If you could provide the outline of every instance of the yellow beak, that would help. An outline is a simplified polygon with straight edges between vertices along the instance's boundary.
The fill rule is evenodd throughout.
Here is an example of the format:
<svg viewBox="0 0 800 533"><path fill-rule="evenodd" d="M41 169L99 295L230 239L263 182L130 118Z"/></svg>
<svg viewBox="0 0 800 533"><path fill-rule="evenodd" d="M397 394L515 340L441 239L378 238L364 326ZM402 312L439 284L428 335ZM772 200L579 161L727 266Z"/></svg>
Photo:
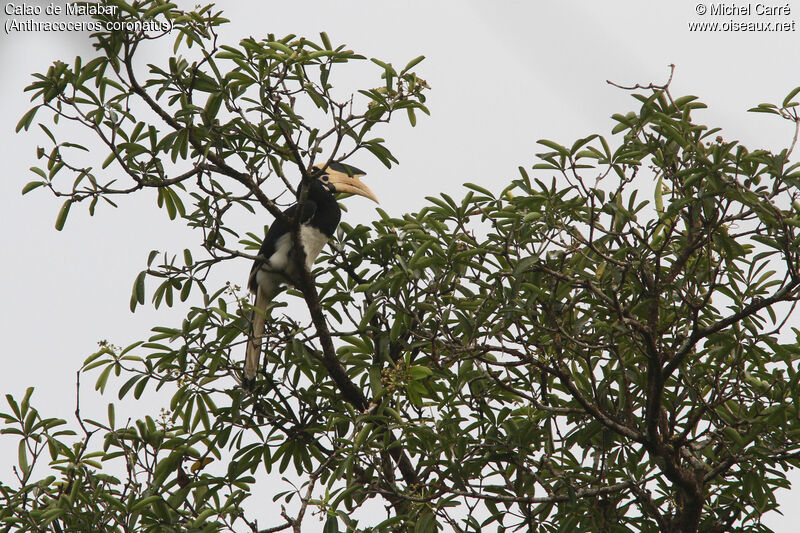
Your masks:
<svg viewBox="0 0 800 533"><path fill-rule="evenodd" d="M365 175L364 172L352 166L340 163L331 163L325 170L325 174L329 177L328 181L337 192L359 195L370 199L377 203L380 203L374 193L359 178ZM324 169L324 165L314 165L320 169Z"/></svg>

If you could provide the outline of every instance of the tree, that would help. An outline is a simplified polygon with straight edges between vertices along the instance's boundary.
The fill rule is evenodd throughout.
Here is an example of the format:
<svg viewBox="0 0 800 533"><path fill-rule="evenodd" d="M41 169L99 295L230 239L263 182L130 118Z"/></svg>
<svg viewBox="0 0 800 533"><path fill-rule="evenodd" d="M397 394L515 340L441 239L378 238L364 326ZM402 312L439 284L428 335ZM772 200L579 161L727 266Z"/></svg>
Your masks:
<svg viewBox="0 0 800 533"><path fill-rule="evenodd" d="M29 86L35 104L17 127L26 130L37 120L52 141L24 194L40 187L66 199L55 224L61 230L74 204L113 204L113 198L153 191L171 219L198 230L198 252L151 254L133 286L131 309L145 302L149 281L154 305L186 305L187 315L181 326L155 326L150 337L121 349L107 343L84 363L80 375L94 374L101 393L119 375L118 397L140 396L157 387L175 391L165 416L119 425L111 402L106 421L48 419L32 406L32 389L20 400L9 397L3 433L19 437L17 483L0 485L0 518L8 531L300 531L314 509L325 517L325 531L435 530L630 531L768 531L759 518L776 507L775 489L788 486L785 472L799 464L800 330L790 327L800 290L800 169L789 161L794 144L777 154L747 148L692 119L702 104L693 96L674 98L667 85L629 88L638 102L636 111L614 116L613 142L595 134L567 146L544 140L539 162L497 194L473 183L460 201L443 194L420 211L398 219L381 212L371 227L342 224L335 242L288 297L303 301L308 314L276 316L265 334L266 360L252 392L237 385L251 311L246 297L234 284L210 285L211 275L223 262L252 260L262 234L244 233L230 223L232 213L265 211L278 218L280 192L306 183L311 165L368 151L387 166L396 161L374 130L402 111L414 125L417 110L425 113L425 82L411 71L421 57L399 70L380 60L381 87L338 96L332 84L346 64L365 59L320 35L320 43L294 36L220 45L215 30L225 20L209 6L187 13L159 0L147 0L94 15L96 58L55 64ZM255 523L249 488L266 471L291 472L298 481L274 496L294 505L268 525ZM81 124L109 152L99 168L76 142L60 140L58 125L65 120ZM142 76L136 52L171 35L182 52ZM798 127L797 88L778 106L764 103L752 110L777 115ZM387 519L352 514L372 497L387 504ZM651 201L638 188L645 179L656 183ZM205 468L214 458L227 468Z"/></svg>

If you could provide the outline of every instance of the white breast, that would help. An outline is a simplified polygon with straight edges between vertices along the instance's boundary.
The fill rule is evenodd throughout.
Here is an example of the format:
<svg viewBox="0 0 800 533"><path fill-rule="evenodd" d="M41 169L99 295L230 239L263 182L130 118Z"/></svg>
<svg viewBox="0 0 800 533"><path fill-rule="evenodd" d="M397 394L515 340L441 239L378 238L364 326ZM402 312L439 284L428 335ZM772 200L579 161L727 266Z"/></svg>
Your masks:
<svg viewBox="0 0 800 533"><path fill-rule="evenodd" d="M310 271L316 259L324 247L328 240L328 236L313 227L304 225L300 227L300 237L303 244L306 257L306 268Z"/></svg>
<svg viewBox="0 0 800 533"><path fill-rule="evenodd" d="M265 292L270 293L277 290L278 285L282 282L288 281L281 273L286 273L290 279L295 276L294 265L290 256L292 239L291 233L283 234L276 242L275 250L269 260L256 274L256 280ZM328 237L317 229L303 225L300 229L300 239L303 244L306 257L305 263L307 270L311 270L316 259L328 241Z"/></svg>

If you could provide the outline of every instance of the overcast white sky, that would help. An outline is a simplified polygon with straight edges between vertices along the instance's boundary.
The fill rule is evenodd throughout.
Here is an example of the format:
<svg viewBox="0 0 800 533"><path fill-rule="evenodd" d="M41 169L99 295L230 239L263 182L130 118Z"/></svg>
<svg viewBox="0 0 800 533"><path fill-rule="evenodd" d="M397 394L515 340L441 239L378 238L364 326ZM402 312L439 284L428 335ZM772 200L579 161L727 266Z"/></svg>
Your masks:
<svg viewBox="0 0 800 533"><path fill-rule="evenodd" d="M222 42L233 44L243 37L293 33L316 38L321 30L365 56L382 58L400 66L421 53L428 57L416 70L430 84L430 117L420 116L415 129L402 121L382 132L401 164L389 171L370 158L354 161L368 172L369 185L383 201L382 208L395 215L422 207L425 196L446 192L459 195L461 182L470 181L498 190L517 174L517 167L534 164L538 138L567 142L597 131L610 136L611 114L635 108L635 102L623 91L607 85L607 79L623 84L664 82L670 62L676 65L672 94L696 94L710 107L698 117L752 148L780 149L789 143L793 131L790 124L745 110L761 102L778 102L800 82L800 29L786 32L690 32L690 21L798 23L800 3L791 1L789 16L768 17L755 14L743 17L698 15L701 3L694 1L450 1L297 0L217 2L232 22L221 30ZM83 205L73 209L64 231L58 233L53 226L60 203L41 189L23 198L19 189L34 177L27 169L36 164L35 149L42 141L38 133L14 135L13 128L29 104L22 92L33 71L44 71L54 59L72 62L75 56L92 54L84 34L4 33L0 37L2 172L0 199L3 289L0 330L4 371L0 376L0 391L20 397L28 386L36 386L34 402L46 415L69 418L74 406L74 374L101 338L122 346L146 336L151 326L179 320L185 310L129 313L128 304L132 283L151 249L180 251L195 238L154 208L155 197L123 202L123 207L89 218ZM779 532L796 531L800 513L788 490L780 494L786 517L772 516L767 522ZM9 439L0 439L0 476L7 479L16 444ZM353 204L348 221L366 223L375 215L367 203ZM231 281L243 284L250 266L244 263L230 269ZM84 402L92 401L91 386L84 384ZM136 407L146 413L158 410L152 405ZM96 404L102 413L106 398Z"/></svg>

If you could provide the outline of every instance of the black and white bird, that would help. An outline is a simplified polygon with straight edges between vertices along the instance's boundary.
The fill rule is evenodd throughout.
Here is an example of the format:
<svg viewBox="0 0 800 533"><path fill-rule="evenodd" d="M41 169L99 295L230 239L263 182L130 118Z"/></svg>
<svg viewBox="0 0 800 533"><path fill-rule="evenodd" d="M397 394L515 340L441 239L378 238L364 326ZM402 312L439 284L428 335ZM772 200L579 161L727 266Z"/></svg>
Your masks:
<svg viewBox="0 0 800 533"><path fill-rule="evenodd" d="M295 244L292 233L292 222L297 217L298 203L283 211L284 217L273 222L264 239L249 276L248 287L255 296L255 302L250 335L247 345L244 369L244 384L252 383L259 367L261 338L263 334L267 307L277 293L282 284L292 284L298 275L292 251ZM305 267L310 271L317 257L338 226L342 213L333 193L338 192L360 195L377 202L376 195L359 179L366 174L362 170L343 163L332 162L327 165L315 165L306 198L302 204L302 214L300 218L299 239L305 254Z"/></svg>

